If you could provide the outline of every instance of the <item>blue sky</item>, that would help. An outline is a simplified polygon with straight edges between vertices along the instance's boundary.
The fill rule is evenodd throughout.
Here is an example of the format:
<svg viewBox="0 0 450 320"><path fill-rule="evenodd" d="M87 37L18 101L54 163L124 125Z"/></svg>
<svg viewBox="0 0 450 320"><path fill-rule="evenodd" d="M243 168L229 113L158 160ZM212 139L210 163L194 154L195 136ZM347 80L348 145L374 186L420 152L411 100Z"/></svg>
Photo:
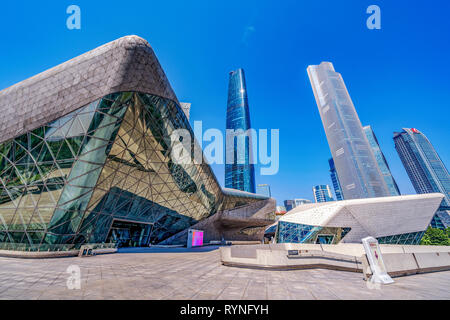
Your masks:
<svg viewBox="0 0 450 320"><path fill-rule="evenodd" d="M312 185L331 184L328 169L329 149L306 71L308 65L330 60L343 77L363 125L371 124L403 195L415 193L395 150L392 135L403 127L415 127L427 135L448 167L450 160L449 126L450 112L450 60L449 21L450 1L381 1L377 0L331 1L211 1L74 1L40 1L2 2L0 16L2 39L0 54L0 89L7 87L105 43L125 35L137 34L150 42L180 101L192 102L191 121L202 120L204 129L213 128L225 129L228 72L239 67L245 68L252 126L257 129L280 129L280 171L275 176L256 176L257 183L271 184L273 196L280 202L290 198L312 198ZM71 3L81 7L81 30L67 30L66 25L66 9ZM368 30L366 26L366 7L376 3L381 9L381 30ZM224 165L213 165L218 180L224 184Z"/></svg>

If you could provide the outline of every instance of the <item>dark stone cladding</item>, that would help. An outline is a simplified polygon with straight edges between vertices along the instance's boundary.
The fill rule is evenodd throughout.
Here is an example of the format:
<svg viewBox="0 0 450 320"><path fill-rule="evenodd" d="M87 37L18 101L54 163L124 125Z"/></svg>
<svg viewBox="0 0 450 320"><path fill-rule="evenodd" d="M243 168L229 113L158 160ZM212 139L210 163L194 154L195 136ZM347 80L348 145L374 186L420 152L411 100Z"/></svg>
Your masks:
<svg viewBox="0 0 450 320"><path fill-rule="evenodd" d="M108 94L124 91L137 91L167 98L179 103L159 62L148 42L140 37L132 35L123 37L108 43L12 86L0 91L0 143L23 134L59 118Z"/></svg>

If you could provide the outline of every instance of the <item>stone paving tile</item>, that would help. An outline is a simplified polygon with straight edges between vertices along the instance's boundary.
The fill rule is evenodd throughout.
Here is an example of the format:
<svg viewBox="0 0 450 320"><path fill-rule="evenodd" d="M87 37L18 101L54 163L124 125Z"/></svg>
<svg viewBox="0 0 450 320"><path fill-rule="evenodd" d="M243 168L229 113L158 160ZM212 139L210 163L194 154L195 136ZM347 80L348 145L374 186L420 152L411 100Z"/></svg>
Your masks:
<svg viewBox="0 0 450 320"><path fill-rule="evenodd" d="M283 271L257 270L226 267L219 264L219 250L204 252L154 252L146 248L142 253L121 253L84 258L68 258L32 260L24 259L0 258L0 299L50 299L54 300L69 299L183 299L234 299L238 300L253 299L274 299L278 300L301 299L450 299L450 271L416 275L405 277L395 278L395 283L377 288L369 288L363 279L361 274L346 272L316 269ZM70 265L78 265L81 271L81 290L68 290L66 282L70 274L65 271Z"/></svg>

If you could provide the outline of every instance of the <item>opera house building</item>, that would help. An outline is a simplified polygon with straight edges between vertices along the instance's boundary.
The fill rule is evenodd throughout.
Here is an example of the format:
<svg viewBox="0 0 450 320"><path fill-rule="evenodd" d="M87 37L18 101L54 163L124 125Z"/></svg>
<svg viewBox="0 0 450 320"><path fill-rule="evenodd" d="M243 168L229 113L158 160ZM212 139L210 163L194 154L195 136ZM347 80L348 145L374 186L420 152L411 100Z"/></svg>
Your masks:
<svg viewBox="0 0 450 320"><path fill-rule="evenodd" d="M194 136L188 121L150 45L141 37L127 36L104 45L8 88L0 91L0 249L61 250L78 247L83 244L112 243L127 246L144 246L162 243L184 243L188 228L204 229L205 240L263 240L264 228L274 222L275 200L259 195L228 189L222 190L208 163L178 163L171 158L172 143L171 134L178 129L186 129Z"/></svg>

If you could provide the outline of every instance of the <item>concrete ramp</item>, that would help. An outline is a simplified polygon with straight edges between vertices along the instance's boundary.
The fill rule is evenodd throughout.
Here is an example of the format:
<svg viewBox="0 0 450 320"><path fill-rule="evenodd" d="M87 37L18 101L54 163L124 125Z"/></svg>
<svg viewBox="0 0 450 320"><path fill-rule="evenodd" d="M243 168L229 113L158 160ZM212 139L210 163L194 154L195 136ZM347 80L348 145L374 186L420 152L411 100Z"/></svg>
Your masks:
<svg viewBox="0 0 450 320"><path fill-rule="evenodd" d="M221 261L224 266L264 269L281 270L307 269L316 268L337 270L363 273L365 279L370 278L371 272L362 244L342 244L332 245L310 244L289 244L274 244L221 247ZM390 276L394 277L427 272L450 270L450 246L413 246L391 245L380 245L387 271Z"/></svg>
<svg viewBox="0 0 450 320"><path fill-rule="evenodd" d="M360 259L353 255L346 254L345 252L336 252L324 251L320 245L307 244L303 245L293 244L271 244L267 245L253 245L224 247L220 248L222 264L227 266L238 267L243 267L263 269L285 270L319 268L358 272L362 272L362 263Z"/></svg>

